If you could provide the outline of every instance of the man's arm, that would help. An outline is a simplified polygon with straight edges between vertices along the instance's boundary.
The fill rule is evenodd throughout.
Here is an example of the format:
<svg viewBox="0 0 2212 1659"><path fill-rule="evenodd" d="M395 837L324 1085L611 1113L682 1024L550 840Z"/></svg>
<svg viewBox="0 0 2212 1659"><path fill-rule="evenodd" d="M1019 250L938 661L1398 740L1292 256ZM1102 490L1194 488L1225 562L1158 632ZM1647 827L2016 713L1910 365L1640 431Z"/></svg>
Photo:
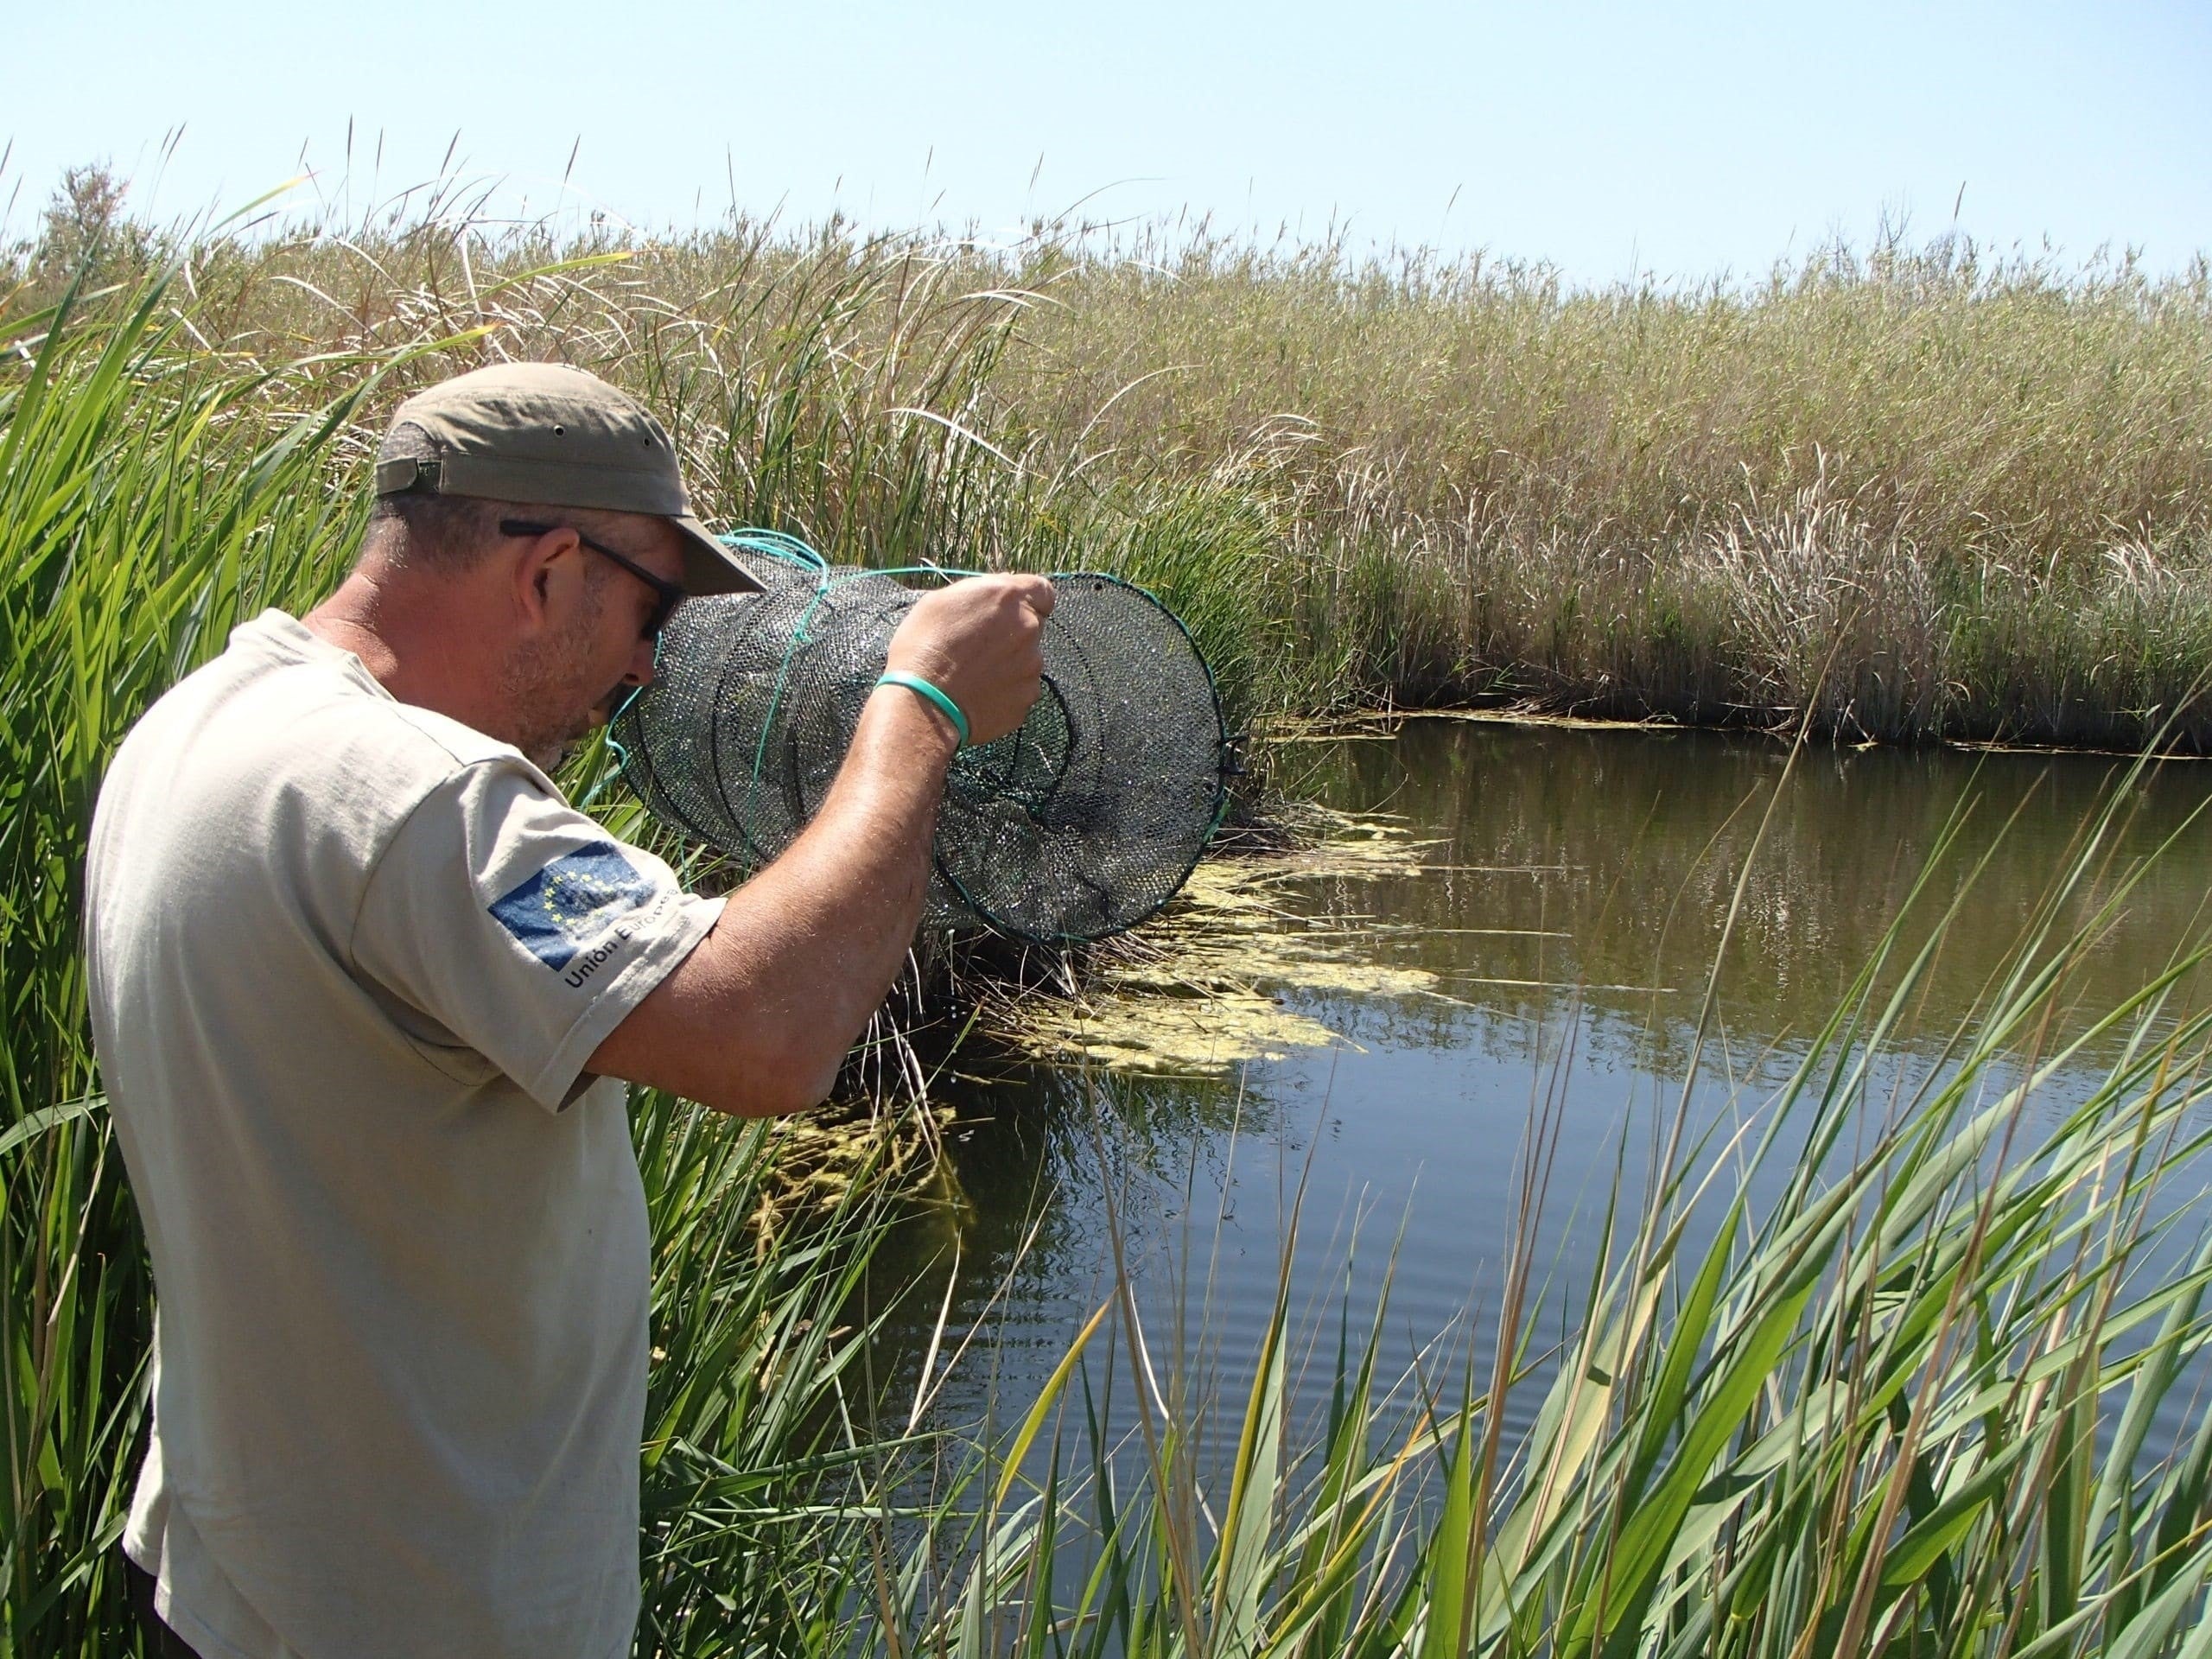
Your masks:
<svg viewBox="0 0 2212 1659"><path fill-rule="evenodd" d="M819 813L787 851L732 895L712 931L599 1046L590 1071L671 1090L723 1112L764 1116L802 1110L826 1096L842 1060L893 983L924 908L938 805L957 737L950 721L925 699L904 687L880 687L868 700L847 758ZM969 719L974 741L987 741L1017 728L1038 694L1042 662L1038 637L1053 598L1049 584L1036 577L990 577L959 582L919 601L893 639L887 666L925 677L951 696Z"/></svg>

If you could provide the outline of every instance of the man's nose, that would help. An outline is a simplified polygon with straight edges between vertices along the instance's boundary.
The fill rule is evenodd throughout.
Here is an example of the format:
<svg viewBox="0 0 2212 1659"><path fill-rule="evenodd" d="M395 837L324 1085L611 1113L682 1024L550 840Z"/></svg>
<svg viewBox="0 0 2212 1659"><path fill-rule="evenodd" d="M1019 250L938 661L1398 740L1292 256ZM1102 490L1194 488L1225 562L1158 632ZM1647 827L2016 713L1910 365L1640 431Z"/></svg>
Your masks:
<svg viewBox="0 0 2212 1659"><path fill-rule="evenodd" d="M624 683L642 688L651 686L656 677L656 661L658 647L658 638L646 638L639 640L633 652Z"/></svg>

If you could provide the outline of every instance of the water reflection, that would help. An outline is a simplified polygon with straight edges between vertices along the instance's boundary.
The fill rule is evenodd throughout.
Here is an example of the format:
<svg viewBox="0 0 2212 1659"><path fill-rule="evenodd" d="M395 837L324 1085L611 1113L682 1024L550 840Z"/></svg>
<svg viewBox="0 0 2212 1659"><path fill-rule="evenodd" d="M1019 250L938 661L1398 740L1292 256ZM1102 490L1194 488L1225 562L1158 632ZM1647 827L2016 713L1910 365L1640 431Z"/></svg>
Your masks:
<svg viewBox="0 0 2212 1659"><path fill-rule="evenodd" d="M1680 996L1692 1011L1722 940L1732 891L1788 756L1775 744L1700 734L1637 734L1421 721L1389 744L1346 743L1313 772L1325 798L1359 810L1389 809L1447 842L1449 870L1316 897L1321 904L1440 931L1376 935L1376 948L1431 969L1483 1006L1493 1039L1511 1046L1573 989L1598 1034L1637 1033L1639 1064L1655 1070L1681 1064ZM1947 963L1920 1015L1922 1028L1948 1032L2032 919L2126 762L2103 758L1880 750L1803 753L1751 866L1720 976L1719 1012L1740 1047L1752 1052L1784 1044L1828 1016L1924 872L1947 830L1963 817L1954 852L1934 874L1922 913L1931 919L1961 891L1983 853L1999 848L1946 935ZM2155 865L2076 988L2087 1002L2117 1001L2203 918L2206 864L2201 842ZM2126 804L2108 863L2116 874L2183 827L2212 774L2183 762L2147 779ZM1442 932L1476 924L1566 936L1522 938Z"/></svg>
<svg viewBox="0 0 2212 1659"><path fill-rule="evenodd" d="M2095 757L1808 751L1781 788L1786 751L1758 740L1416 721L1393 738L1315 747L1299 760L1301 786L1344 811L1397 814L1433 846L1421 874L1298 882L1283 895L1294 918L1361 934L1376 961L1427 970L1447 996L1286 992L1346 1041L1224 1080L1148 1078L1039 1065L968 1090L950 1150L969 1208L920 1223L880 1264L877 1294L908 1290L879 1357L910 1389L953 1265L952 1325L990 1318L996 1359L952 1380L940 1409L966 1421L987 1391L1026 1402L1112 1281L1105 1199L1112 1194L1141 1295L1158 1319L1198 1304L1227 1388L1268 1317L1292 1194L1306 1186L1295 1286L1305 1307L1347 1294L1363 1325L1401 1226L1389 1327L1395 1357L1470 1330L1470 1310L1494 1304L1518 1152L1536 1098L1557 1090L1563 1111L1542 1237L1561 1284L1586 1280L1598 1250L1592 1218L1625 1162L1630 1187L1648 1135L1685 1096L1698 1124L1754 1112L1859 976L1917 881L1928 883L1908 944L1956 899L1960 908L1897 1043L1898 1087L1909 1086L2037 917L2125 763ZM2181 762L2135 785L2094 880L2065 908L2081 917L2155 847L2177 835L2069 986L2077 1007L2105 1008L2134 988L2206 920L2206 832L2190 823L2212 771ZM1716 956L1720 965L1711 1034L1685 1089L1699 1010ZM1732 932L1727 912L1764 821ZM2085 1090L2099 1055L2079 1063Z"/></svg>

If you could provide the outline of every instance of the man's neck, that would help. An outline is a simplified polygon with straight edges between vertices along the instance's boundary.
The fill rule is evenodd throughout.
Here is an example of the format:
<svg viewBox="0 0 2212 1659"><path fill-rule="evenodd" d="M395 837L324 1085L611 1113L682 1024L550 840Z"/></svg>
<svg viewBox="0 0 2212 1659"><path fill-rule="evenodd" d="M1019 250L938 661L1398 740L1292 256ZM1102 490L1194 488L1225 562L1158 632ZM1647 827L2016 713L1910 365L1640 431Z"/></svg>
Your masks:
<svg viewBox="0 0 2212 1659"><path fill-rule="evenodd" d="M497 667L467 644L476 633L467 626L471 596L414 573L389 571L365 560L328 597L302 618L303 626L328 644L358 656L369 673L397 700L429 709L495 736L503 705Z"/></svg>
<svg viewBox="0 0 2212 1659"><path fill-rule="evenodd" d="M377 681L392 690L394 679L404 677L397 654L377 620L384 608L376 583L357 569L331 594L302 618L302 625L328 644L357 655Z"/></svg>

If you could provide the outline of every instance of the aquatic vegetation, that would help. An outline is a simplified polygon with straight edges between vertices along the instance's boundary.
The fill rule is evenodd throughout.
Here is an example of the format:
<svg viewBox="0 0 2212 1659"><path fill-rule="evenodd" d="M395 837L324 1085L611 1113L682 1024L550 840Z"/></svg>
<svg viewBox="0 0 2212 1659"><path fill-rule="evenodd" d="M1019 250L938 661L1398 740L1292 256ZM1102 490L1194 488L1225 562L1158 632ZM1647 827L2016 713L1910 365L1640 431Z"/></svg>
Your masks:
<svg viewBox="0 0 2212 1659"><path fill-rule="evenodd" d="M319 384L400 341L442 334L450 342L392 370L394 389L495 356L567 358L610 376L668 412L710 516L792 529L841 562L1108 568L1158 591L1192 625L1242 721L1261 714L1493 702L1610 716L1787 728L1800 711L1845 741L2013 740L2138 749L2172 716L2175 741L2201 749L2212 724L2192 698L2212 661L2212 275L2152 277L2124 258L2071 266L1951 240L1823 250L1763 276L1572 290L1546 269L1408 252L1362 260L1338 245L1258 247L1212 236L1058 224L1013 245L740 219L658 238L477 223L454 195L246 237L165 232L119 218L111 181L82 177L42 243L14 250L15 308L36 308L88 252L126 283L162 254L190 251L195 330L218 352L320 356ZM349 477L364 448L348 433L334 453Z"/></svg>
<svg viewBox="0 0 2212 1659"><path fill-rule="evenodd" d="M1323 1020L1287 1003L1285 994L1438 995L1436 976L1420 969L1382 965L1340 930L1317 931L1268 902L1269 889L1296 880L1355 881L1418 872L1427 846L1387 819L1357 819L1309 806L1303 814L1313 844L1279 855L1222 858L1200 865L1175 905L1156 925L1090 954L1084 976L1066 995L1048 1000L987 997L983 1020L988 1033L1014 1052L1045 1060L1081 1059L1109 1068L1231 1074L1244 1065L1346 1040Z"/></svg>

